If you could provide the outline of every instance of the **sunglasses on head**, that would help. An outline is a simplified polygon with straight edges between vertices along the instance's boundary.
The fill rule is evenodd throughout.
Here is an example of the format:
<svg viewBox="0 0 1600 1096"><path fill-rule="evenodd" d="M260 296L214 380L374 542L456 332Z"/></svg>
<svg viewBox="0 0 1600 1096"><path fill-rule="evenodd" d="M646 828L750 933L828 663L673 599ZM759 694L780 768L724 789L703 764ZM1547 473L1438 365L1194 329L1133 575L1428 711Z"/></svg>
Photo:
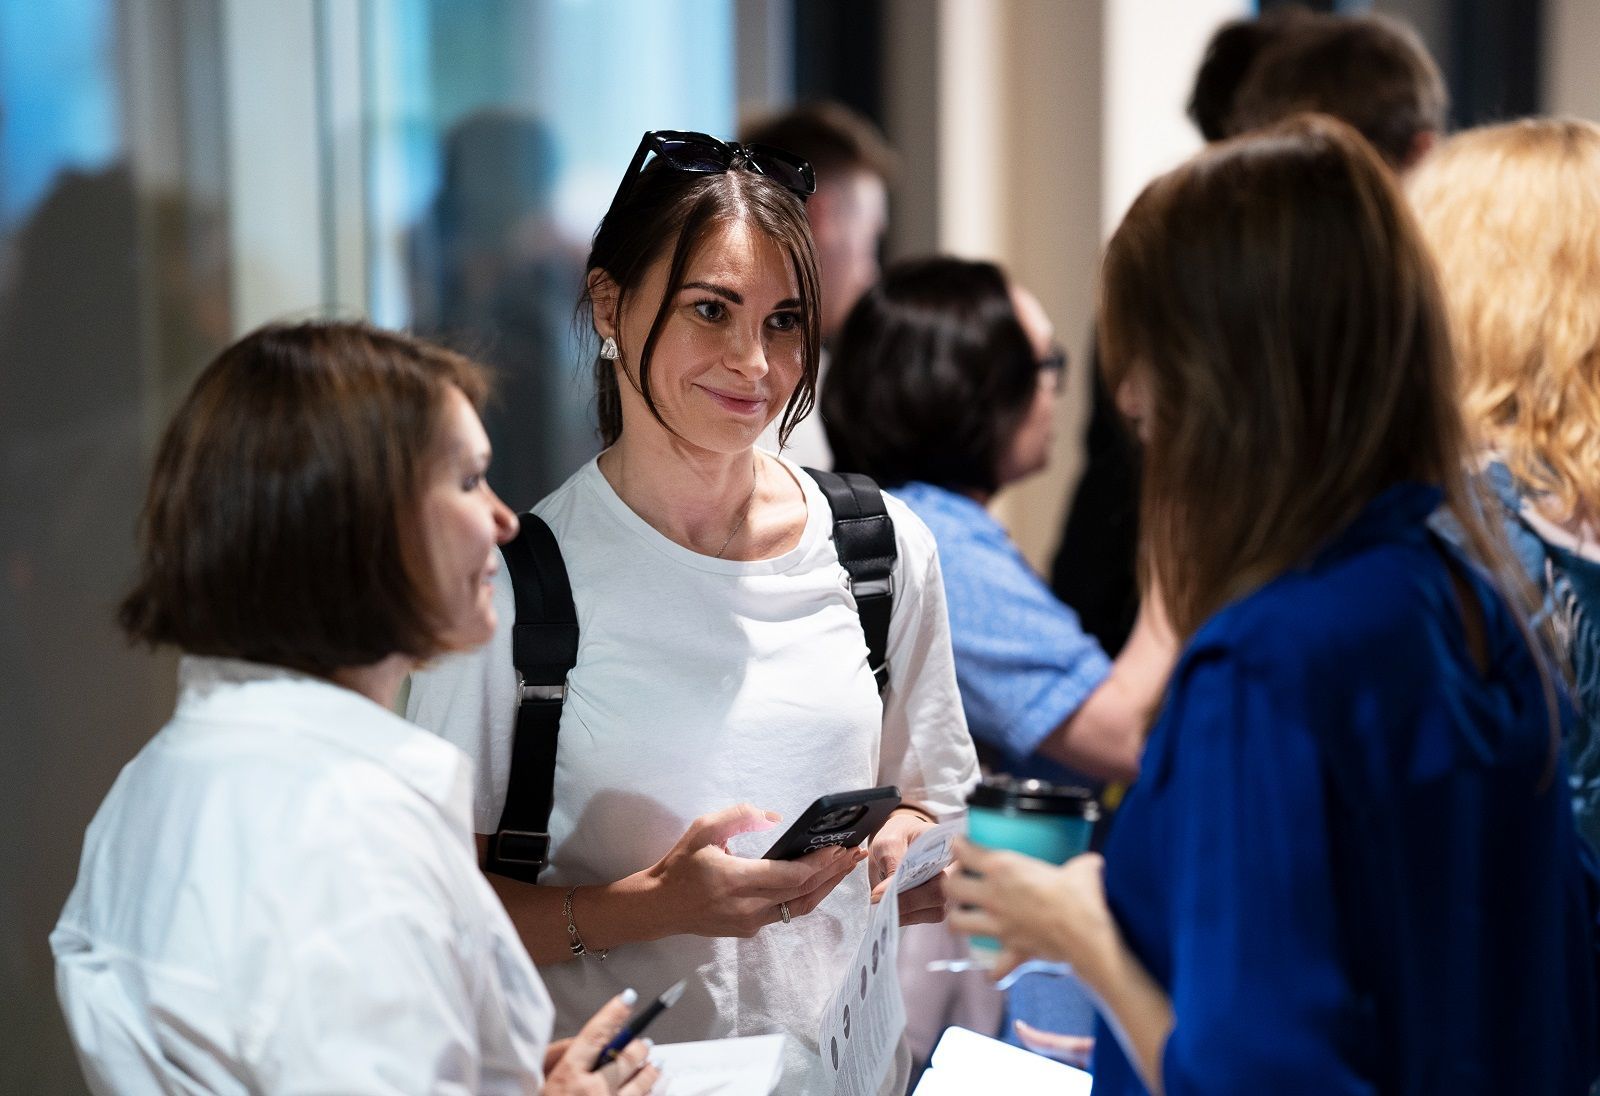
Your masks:
<svg viewBox="0 0 1600 1096"><path fill-rule="evenodd" d="M644 134L613 199L613 209L622 201L646 166L647 158L653 155L676 171L697 174L717 174L740 168L770 178L804 202L816 190L815 175L809 162L788 152L762 145L746 145L726 142L704 133L686 131L656 130Z"/></svg>

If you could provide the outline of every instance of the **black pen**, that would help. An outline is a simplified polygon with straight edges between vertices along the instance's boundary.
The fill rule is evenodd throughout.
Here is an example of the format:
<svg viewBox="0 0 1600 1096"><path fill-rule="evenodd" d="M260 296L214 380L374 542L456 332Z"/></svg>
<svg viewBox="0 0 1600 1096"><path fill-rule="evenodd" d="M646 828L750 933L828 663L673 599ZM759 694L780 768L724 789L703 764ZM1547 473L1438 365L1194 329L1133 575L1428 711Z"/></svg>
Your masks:
<svg viewBox="0 0 1600 1096"><path fill-rule="evenodd" d="M627 1022L614 1038L602 1049L591 1071L599 1070L616 1059L622 1050L632 1041L641 1035L649 1024L681 998L686 986L686 978L674 984Z"/></svg>

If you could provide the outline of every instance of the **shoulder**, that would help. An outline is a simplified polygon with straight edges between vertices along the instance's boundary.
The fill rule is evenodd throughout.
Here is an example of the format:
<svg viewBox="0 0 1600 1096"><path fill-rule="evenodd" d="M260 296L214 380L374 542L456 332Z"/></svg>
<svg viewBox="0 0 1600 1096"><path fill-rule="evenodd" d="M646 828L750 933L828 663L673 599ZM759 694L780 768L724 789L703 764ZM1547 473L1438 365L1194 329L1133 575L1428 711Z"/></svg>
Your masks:
<svg viewBox="0 0 1600 1096"><path fill-rule="evenodd" d="M918 482L911 482L894 487L888 494L912 510L928 527L939 544L943 546L970 541L1005 543L1005 531L982 505L971 499L940 487Z"/></svg>
<svg viewBox="0 0 1600 1096"><path fill-rule="evenodd" d="M903 572L908 565L925 570L938 549L935 534L920 509L910 506L904 499L875 483L881 495L886 513L894 530L896 549L895 571ZM831 527L834 516L826 493L814 474L785 458L780 458L800 483L809 505L819 507Z"/></svg>
<svg viewBox="0 0 1600 1096"><path fill-rule="evenodd" d="M558 535L572 520L598 501L594 493L590 482L592 478L600 475L596 461L591 460L577 470L561 485L534 505L528 512L545 521Z"/></svg>
<svg viewBox="0 0 1600 1096"><path fill-rule="evenodd" d="M1222 609L1198 630L1191 651L1228 651L1248 665L1282 666L1286 662L1359 662L1382 656L1382 644L1402 639L1430 623L1442 607L1439 598L1445 565L1439 553L1421 542L1390 542L1375 545L1327 564L1290 571Z"/></svg>
<svg viewBox="0 0 1600 1096"><path fill-rule="evenodd" d="M937 543L934 531L921 514L901 499L886 491L883 495L887 513L894 526L898 551L902 559L909 558L923 559L935 552Z"/></svg>

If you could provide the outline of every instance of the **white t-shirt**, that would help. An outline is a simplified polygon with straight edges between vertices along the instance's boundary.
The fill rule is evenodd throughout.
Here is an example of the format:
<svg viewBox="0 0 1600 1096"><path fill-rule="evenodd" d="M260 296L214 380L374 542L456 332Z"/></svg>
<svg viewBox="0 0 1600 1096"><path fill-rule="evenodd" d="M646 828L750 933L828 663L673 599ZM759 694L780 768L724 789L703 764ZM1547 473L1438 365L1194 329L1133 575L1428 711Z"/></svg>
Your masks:
<svg viewBox="0 0 1600 1096"><path fill-rule="evenodd" d="M89 1085L97 1093L144 1094L185 1092L526 1093L538 1090L552 1016L551 1002L503 909L477 867L469 821L470 768L460 752L349 689L277 668L221 659L186 658L180 667L181 697L173 718L124 769L88 829L77 882L50 940L56 959L58 994Z"/></svg>
<svg viewBox="0 0 1600 1096"><path fill-rule="evenodd" d="M806 493L807 523L797 547L773 559L747 563L705 557L668 540L626 506L592 461L534 509L555 532L570 575L581 643L561 718L550 863L540 882L557 887L611 882L657 863L699 815L746 801L792 820L817 796L890 783L935 814L958 811L978 770L957 691L935 545L926 527L901 502L886 496L899 550L888 652L891 684L880 703L855 605L833 544L831 512L816 482L786 462ZM691 975L686 995L650 1031L661 1042L778 1032L793 1035L781 1091L801 1092L813 1063L819 1016L865 930L869 909L865 865L812 913L789 924L768 926L750 940L683 935L615 948L603 963L586 957L542 971L556 1004L558 1033L569 1033L611 995L630 985L646 998ZM504 567L494 589L500 628L483 651L449 659L413 678L408 715L458 744L478 761L477 830L495 831L505 798L517 701L509 637L515 606ZM739 840L734 851L759 856L777 835L776 831Z"/></svg>

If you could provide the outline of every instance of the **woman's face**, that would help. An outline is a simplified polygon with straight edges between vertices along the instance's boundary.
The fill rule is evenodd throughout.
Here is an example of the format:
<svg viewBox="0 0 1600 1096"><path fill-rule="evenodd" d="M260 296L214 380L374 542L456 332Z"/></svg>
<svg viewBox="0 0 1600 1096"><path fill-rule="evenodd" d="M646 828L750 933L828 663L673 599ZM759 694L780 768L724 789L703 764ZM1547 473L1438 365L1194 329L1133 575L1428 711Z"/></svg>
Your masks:
<svg viewBox="0 0 1600 1096"><path fill-rule="evenodd" d="M485 479L490 453L489 442L473 405L458 388L448 387L442 425L424 481L421 518L435 584L446 619L440 641L451 649L477 647L491 638L497 621L492 601L491 580L500 563L495 547L512 539L518 528L517 518L492 491Z"/></svg>
<svg viewBox="0 0 1600 1096"><path fill-rule="evenodd" d="M760 231L739 221L714 227L686 265L684 284L671 300L665 325L651 355L650 388L663 420L689 445L712 452L734 453L746 450L783 410L800 379L804 365L804 307L794 270L781 249ZM625 433L661 430L637 389L636 363L666 289L670 256L661 257L631 295L616 328L603 306L597 306L596 326L602 336L615 334L626 375L619 377Z"/></svg>
<svg viewBox="0 0 1600 1096"><path fill-rule="evenodd" d="M1048 463L1054 438L1055 408L1060 370L1044 368L1039 370L1037 387L1033 398L1011 439L1011 443L1001 460L998 479L1002 487L1043 469ZM1057 352L1054 329L1041 304L1032 293L1013 283L1010 292L1014 311L1032 349L1035 361L1043 363Z"/></svg>

